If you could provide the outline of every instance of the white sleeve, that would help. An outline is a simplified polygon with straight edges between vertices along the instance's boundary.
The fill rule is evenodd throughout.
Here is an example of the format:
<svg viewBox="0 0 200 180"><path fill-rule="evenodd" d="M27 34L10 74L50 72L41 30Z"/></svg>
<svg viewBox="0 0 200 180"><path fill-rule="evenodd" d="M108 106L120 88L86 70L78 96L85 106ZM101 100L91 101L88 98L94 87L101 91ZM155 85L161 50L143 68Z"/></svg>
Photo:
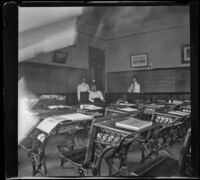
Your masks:
<svg viewBox="0 0 200 180"><path fill-rule="evenodd" d="M138 84L138 93L140 93L140 84Z"/></svg>
<svg viewBox="0 0 200 180"><path fill-rule="evenodd" d="M89 92L89 100L90 102L94 102L94 100L92 98L92 94L93 93Z"/></svg>
<svg viewBox="0 0 200 180"><path fill-rule="evenodd" d="M90 92L90 88L88 84L87 85L87 90L89 94Z"/></svg>
<svg viewBox="0 0 200 180"><path fill-rule="evenodd" d="M128 89L128 92L132 92L132 88L133 90L132 85L131 83L131 85Z"/></svg>
<svg viewBox="0 0 200 180"><path fill-rule="evenodd" d="M104 100L104 98L101 92L102 91L97 91L99 96L102 101Z"/></svg>
<svg viewBox="0 0 200 180"><path fill-rule="evenodd" d="M77 96L79 102L80 100L80 88L78 84L77 89Z"/></svg>

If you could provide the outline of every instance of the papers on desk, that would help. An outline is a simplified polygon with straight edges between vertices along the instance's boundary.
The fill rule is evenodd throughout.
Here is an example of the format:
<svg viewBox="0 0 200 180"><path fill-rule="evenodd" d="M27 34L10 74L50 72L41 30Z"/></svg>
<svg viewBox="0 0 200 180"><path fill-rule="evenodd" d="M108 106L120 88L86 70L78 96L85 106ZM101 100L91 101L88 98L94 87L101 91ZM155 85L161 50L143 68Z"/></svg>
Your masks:
<svg viewBox="0 0 200 180"><path fill-rule="evenodd" d="M187 112L177 111L169 111L168 113L170 114L182 116L187 116L191 114Z"/></svg>
<svg viewBox="0 0 200 180"><path fill-rule="evenodd" d="M148 121L145 121L139 120L135 118L132 118L132 117L128 119L123 121L119 122L116 123L116 126L123 128L132 130L137 131L141 130L148 127L152 126L152 122Z"/></svg>
<svg viewBox="0 0 200 180"><path fill-rule="evenodd" d="M119 105L126 106L135 106L137 104L125 103L118 103Z"/></svg>
<svg viewBox="0 0 200 180"><path fill-rule="evenodd" d="M183 104L183 101L177 100L173 100L173 104L178 105Z"/></svg>
<svg viewBox="0 0 200 180"><path fill-rule="evenodd" d="M121 108L120 110L128 112L133 112L138 111L138 109L132 108L128 108L130 107L126 108Z"/></svg>
<svg viewBox="0 0 200 180"><path fill-rule="evenodd" d="M186 106L182 106L182 108L191 109L191 105L184 105Z"/></svg>
<svg viewBox="0 0 200 180"><path fill-rule="evenodd" d="M52 117L51 117L44 119L37 127L37 129L39 129L44 132L49 133L50 133L53 128L57 126L56 125L65 120L59 120L61 121L56 120Z"/></svg>
<svg viewBox="0 0 200 180"><path fill-rule="evenodd" d="M62 115L49 117L43 120L37 127L39 129L43 131L43 132L50 133L53 128L54 128L60 123L67 120L72 121L80 120L84 120L93 119L93 117L91 116L79 113L76 113L72 114Z"/></svg>
<svg viewBox="0 0 200 180"><path fill-rule="evenodd" d="M148 106L155 108L162 108L166 106L164 105L153 104L155 103L151 104Z"/></svg>
<svg viewBox="0 0 200 180"><path fill-rule="evenodd" d="M93 105L87 104L89 105L85 105L81 106L84 108L82 109L93 110L98 110L103 108L101 107L100 107Z"/></svg>
<svg viewBox="0 0 200 180"><path fill-rule="evenodd" d="M73 121L80 120L84 120L93 119L93 117L85 114L79 113L75 113L71 114L68 114L64 115L56 116L56 118L61 119L69 120Z"/></svg>

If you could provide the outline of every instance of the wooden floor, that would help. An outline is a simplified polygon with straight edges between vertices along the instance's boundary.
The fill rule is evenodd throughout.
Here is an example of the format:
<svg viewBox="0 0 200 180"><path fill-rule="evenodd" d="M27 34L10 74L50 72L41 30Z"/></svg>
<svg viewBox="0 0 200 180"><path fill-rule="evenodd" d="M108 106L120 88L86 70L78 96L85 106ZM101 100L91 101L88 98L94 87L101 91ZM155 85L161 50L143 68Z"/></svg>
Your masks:
<svg viewBox="0 0 200 180"><path fill-rule="evenodd" d="M66 176L64 177L71 176L77 176L77 170L74 166L69 163L66 163L64 169L60 168L60 159L56 145L60 141L60 137L56 137L51 140L50 140L47 146L46 150L47 164L48 172L49 176ZM18 177L31 177L32 175L32 166L31 161L32 160L27 157L27 152L19 146L18 151ZM128 154L128 161L134 162L135 166L134 168L138 168L140 163L139 163L141 156L141 154L137 149L136 145L133 145L130 149L129 153ZM179 160L181 145L178 141L171 146L167 149L171 152L175 159ZM101 176L108 176L108 167L104 161L103 160L102 167ZM80 138L78 142L83 144L81 145L86 145L86 140ZM44 175L38 174L35 176L40 177L44 177ZM82 134L80 137L82 136L83 138Z"/></svg>

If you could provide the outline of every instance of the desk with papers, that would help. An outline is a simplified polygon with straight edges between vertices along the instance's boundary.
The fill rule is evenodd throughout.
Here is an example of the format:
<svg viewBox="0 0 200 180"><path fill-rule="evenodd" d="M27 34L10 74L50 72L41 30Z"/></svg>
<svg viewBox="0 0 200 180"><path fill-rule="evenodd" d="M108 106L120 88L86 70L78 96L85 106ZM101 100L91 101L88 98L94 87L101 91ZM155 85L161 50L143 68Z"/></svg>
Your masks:
<svg viewBox="0 0 200 180"><path fill-rule="evenodd" d="M68 114L56 115L45 118L42 122L39 123L35 129L34 134L34 140L33 145L31 149L28 153L29 156L32 160L33 171L33 175L34 177L37 173L41 173L44 175L48 175L46 163L45 151L46 145L49 139L57 135L61 135L63 136L63 140L60 144L56 144L58 149L58 151L62 152L64 151L67 153L76 150L74 149L79 149L79 147L76 141L76 135L80 130L84 130L88 131L90 127L92 120L95 117L80 113L72 113Z"/></svg>
<svg viewBox="0 0 200 180"><path fill-rule="evenodd" d="M115 104L112 104L106 108L105 112L105 116L107 116L111 114L113 115L124 114L137 114L139 111L136 105L137 104L125 103L119 103Z"/></svg>
<svg viewBox="0 0 200 180"><path fill-rule="evenodd" d="M91 104L83 104L79 105L75 105L71 107L73 108L76 108L77 110L77 112L79 112L83 114L89 115L95 117L95 118L104 116L105 110L106 109L102 106L99 106Z"/></svg>
<svg viewBox="0 0 200 180"><path fill-rule="evenodd" d="M153 154L158 154L158 152L155 152L156 147L155 149L156 144L152 144L152 148L148 153L146 157L145 150L145 145L147 142L150 143L150 139L155 137L152 136L154 131L158 128L158 126L149 122L140 120L133 117L129 115L121 117L114 116L116 117L112 119L94 123L94 125L96 128L95 148L96 158L98 161L102 161L98 159L103 154L104 154L110 150L114 150L112 151L114 152L105 159L109 167L109 171L111 171L113 165L112 163L114 159L118 159L120 163L119 172L122 167L126 166L126 160L129 148L132 143L139 142L140 145L139 145L141 153L141 162L145 161L146 159L151 158ZM133 130L132 128L123 127L119 125L121 123L127 120L131 122L135 121L142 122L138 127L138 123L136 123L137 129ZM134 126L133 122L130 126ZM114 172L110 172L111 175Z"/></svg>

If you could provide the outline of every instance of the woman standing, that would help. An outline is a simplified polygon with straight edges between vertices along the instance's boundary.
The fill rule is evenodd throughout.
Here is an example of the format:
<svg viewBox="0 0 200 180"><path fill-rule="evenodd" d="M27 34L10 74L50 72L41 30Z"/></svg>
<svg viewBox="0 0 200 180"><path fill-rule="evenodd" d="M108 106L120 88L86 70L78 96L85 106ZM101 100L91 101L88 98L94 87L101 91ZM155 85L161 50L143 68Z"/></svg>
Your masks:
<svg viewBox="0 0 200 180"><path fill-rule="evenodd" d="M128 92L133 93L140 93L140 85L137 81L137 80L136 76L133 76L132 78L132 82L129 88L128 87Z"/></svg>

